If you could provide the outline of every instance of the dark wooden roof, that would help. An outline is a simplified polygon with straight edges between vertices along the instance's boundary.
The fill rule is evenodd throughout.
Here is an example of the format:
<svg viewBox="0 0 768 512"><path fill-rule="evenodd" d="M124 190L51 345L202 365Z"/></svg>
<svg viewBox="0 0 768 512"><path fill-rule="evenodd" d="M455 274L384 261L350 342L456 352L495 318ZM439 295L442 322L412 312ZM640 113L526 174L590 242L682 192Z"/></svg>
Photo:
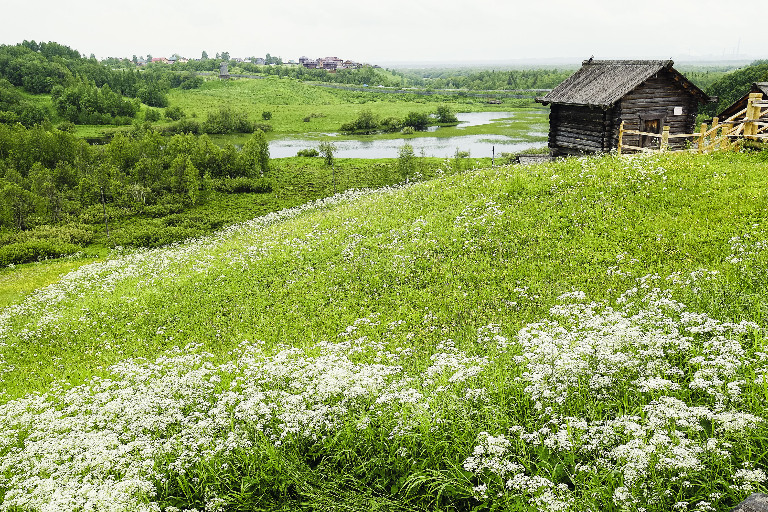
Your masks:
<svg viewBox="0 0 768 512"><path fill-rule="evenodd" d="M748 93L719 113L718 116L721 121L729 118L745 108L746 108L748 99L750 93L756 93L760 92L764 95L764 99L768 99L768 82L757 82L753 83Z"/></svg>
<svg viewBox="0 0 768 512"><path fill-rule="evenodd" d="M672 60L596 60L590 59L583 62L580 69L545 96L535 100L546 105L548 103L593 106L607 108L619 101L625 95L662 70L667 70L680 85L703 102L712 101L708 96L674 69Z"/></svg>

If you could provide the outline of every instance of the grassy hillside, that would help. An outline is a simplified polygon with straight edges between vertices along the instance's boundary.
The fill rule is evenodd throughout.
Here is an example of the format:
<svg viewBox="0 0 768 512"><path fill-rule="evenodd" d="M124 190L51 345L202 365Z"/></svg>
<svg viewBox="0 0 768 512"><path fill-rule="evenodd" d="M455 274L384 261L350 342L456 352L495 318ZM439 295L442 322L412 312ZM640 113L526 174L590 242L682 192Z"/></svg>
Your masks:
<svg viewBox="0 0 768 512"><path fill-rule="evenodd" d="M768 448L765 322L768 166L765 154L570 159L545 166L484 168L405 187L353 192L255 219L207 237L163 249L132 252L83 267L0 312L0 508L27 510L365 510L728 510L755 489L764 489Z"/></svg>

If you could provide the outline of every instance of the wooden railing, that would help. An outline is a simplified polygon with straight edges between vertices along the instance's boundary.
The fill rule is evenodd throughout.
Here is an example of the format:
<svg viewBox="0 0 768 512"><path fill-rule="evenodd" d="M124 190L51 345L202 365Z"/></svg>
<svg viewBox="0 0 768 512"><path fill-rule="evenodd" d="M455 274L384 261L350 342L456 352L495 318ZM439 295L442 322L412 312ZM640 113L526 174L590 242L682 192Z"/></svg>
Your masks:
<svg viewBox="0 0 768 512"><path fill-rule="evenodd" d="M718 118L714 118L710 128L706 123L702 123L699 133L687 134L670 134L669 126L664 126L661 133L644 132L637 130L630 130L624 129L624 121L619 125L618 152L620 155L625 150L640 152L670 151L670 139L679 138L691 139L690 148L674 151L682 151L704 153L731 148L738 139L747 139L768 141L768 101L762 99L762 93L750 93L748 100L747 107L722 122ZM624 135L636 135L660 139L658 148L643 147L624 144Z"/></svg>

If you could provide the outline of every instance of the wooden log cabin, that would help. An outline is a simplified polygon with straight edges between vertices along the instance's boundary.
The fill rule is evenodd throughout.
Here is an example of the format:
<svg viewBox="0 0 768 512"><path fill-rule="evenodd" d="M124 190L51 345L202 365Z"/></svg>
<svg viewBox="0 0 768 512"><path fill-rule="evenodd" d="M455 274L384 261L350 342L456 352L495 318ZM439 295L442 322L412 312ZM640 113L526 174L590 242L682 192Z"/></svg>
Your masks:
<svg viewBox="0 0 768 512"><path fill-rule="evenodd" d="M581 68L545 96L536 98L537 102L550 106L549 148L551 156L563 156L607 152L617 148L619 128L623 120L625 129L660 134L664 126L670 126L670 134L693 133L698 103L714 101L675 69L671 60L588 60L583 62ZM642 135L624 135L623 144L640 147L659 148L660 138ZM685 138L671 138L670 149L687 144Z"/></svg>

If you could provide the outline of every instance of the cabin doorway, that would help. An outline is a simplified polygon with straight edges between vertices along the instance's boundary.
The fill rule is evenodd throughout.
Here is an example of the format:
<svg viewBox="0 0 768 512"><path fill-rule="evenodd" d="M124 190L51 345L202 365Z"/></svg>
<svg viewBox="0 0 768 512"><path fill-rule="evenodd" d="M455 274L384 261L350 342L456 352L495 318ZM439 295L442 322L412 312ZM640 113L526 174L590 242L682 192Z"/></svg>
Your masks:
<svg viewBox="0 0 768 512"><path fill-rule="evenodd" d="M640 130L642 132L653 134L661 134L662 130L663 118L650 118L646 119L642 119ZM660 136L642 135L641 138L641 147L652 149L659 149L661 140Z"/></svg>

